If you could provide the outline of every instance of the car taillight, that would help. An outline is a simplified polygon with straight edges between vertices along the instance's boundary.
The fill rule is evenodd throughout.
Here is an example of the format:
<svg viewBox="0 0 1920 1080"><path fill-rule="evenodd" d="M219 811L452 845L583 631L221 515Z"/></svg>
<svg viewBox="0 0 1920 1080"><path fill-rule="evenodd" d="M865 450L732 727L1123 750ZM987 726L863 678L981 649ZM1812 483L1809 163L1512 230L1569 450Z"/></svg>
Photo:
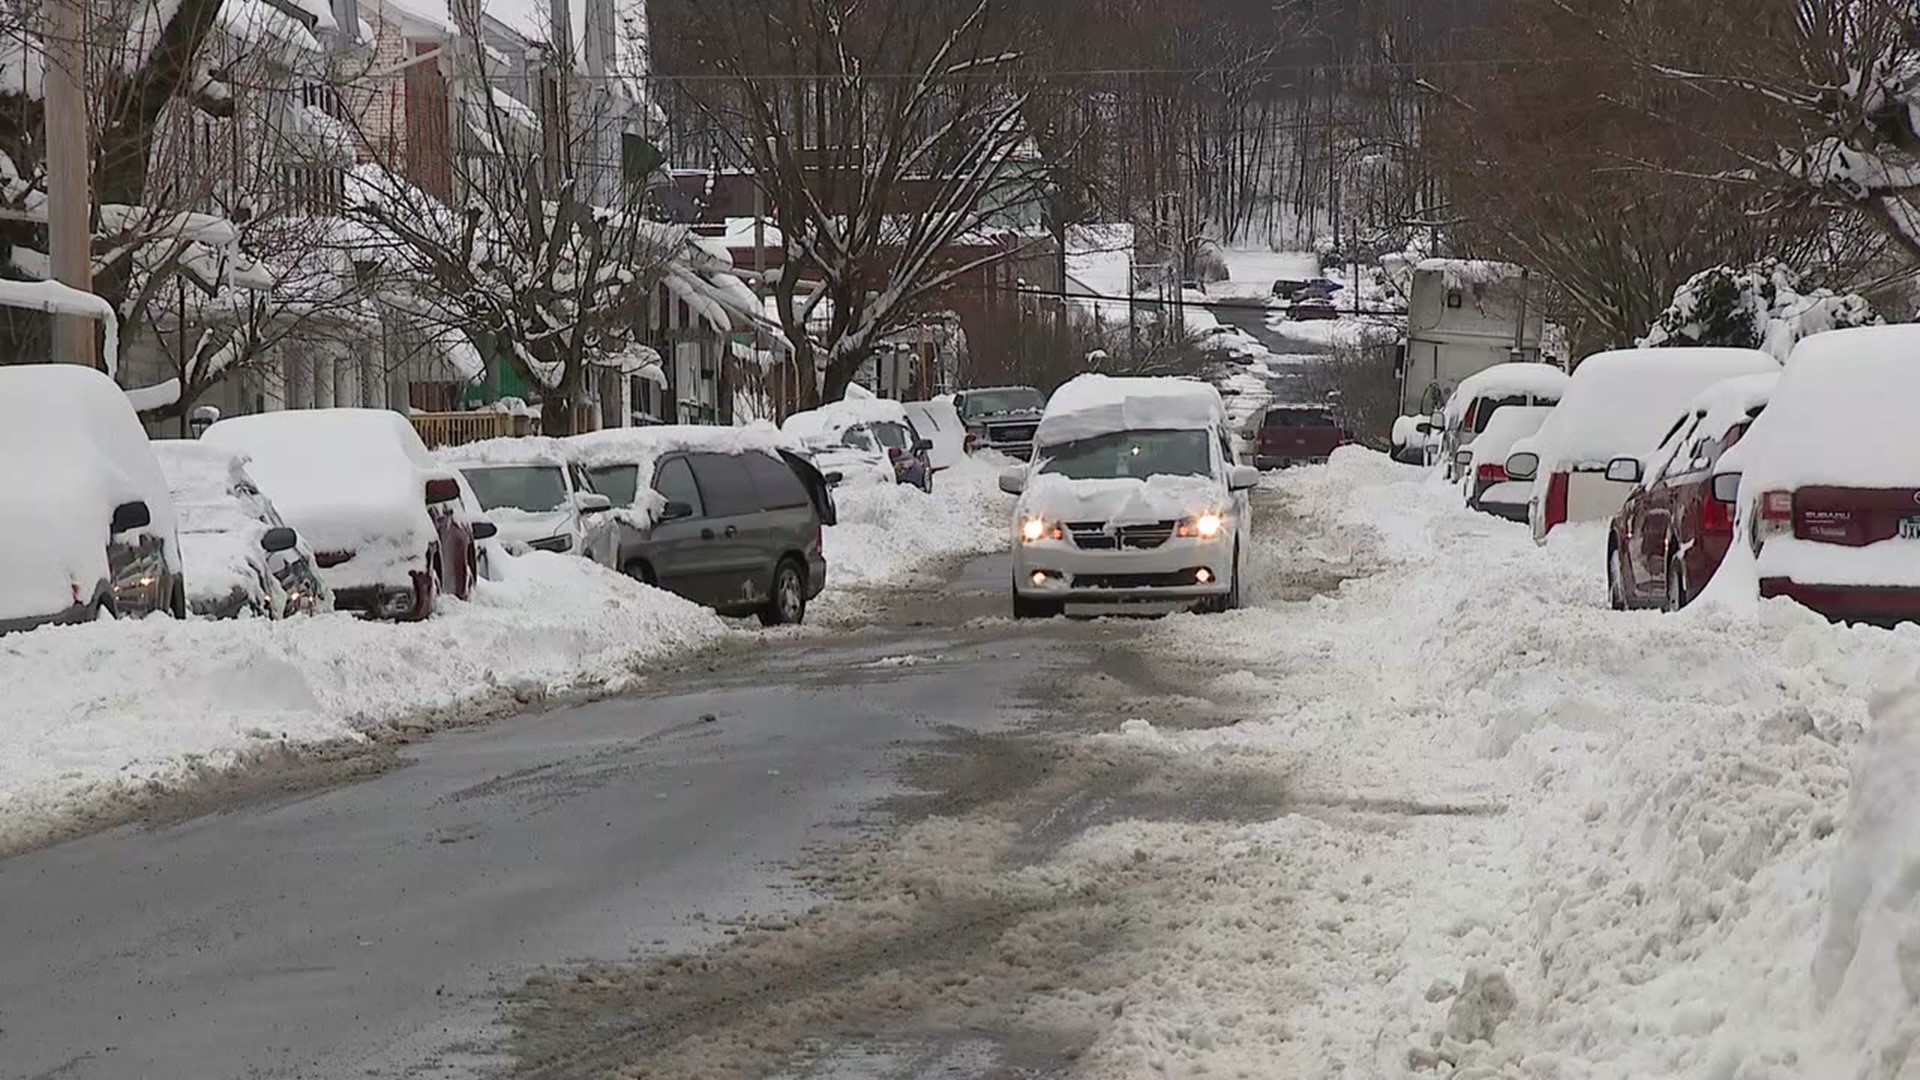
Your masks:
<svg viewBox="0 0 1920 1080"><path fill-rule="evenodd" d="M891 461L897 464L902 460L905 455L904 451L900 448L896 447L888 447L888 456Z"/></svg>
<svg viewBox="0 0 1920 1080"><path fill-rule="evenodd" d="M1565 472L1555 472L1550 477L1548 491L1543 512L1545 528L1549 530L1567 521L1569 514L1569 498L1570 476Z"/></svg>
<svg viewBox="0 0 1920 1080"><path fill-rule="evenodd" d="M1496 484L1508 481L1508 475L1503 464L1488 462L1480 465L1477 470L1476 475L1477 482L1483 484Z"/></svg>
<svg viewBox="0 0 1920 1080"><path fill-rule="evenodd" d="M968 431L965 435L963 441L963 452L970 454L974 452L978 443L978 435L972 431Z"/></svg>
<svg viewBox="0 0 1920 1080"><path fill-rule="evenodd" d="M1774 536L1789 534L1793 531L1794 507L1794 496L1791 490L1772 490L1763 493L1759 501L1755 533L1757 539L1764 540Z"/></svg>
<svg viewBox="0 0 1920 1080"><path fill-rule="evenodd" d="M1715 499L1709 495L1702 503L1700 515L1699 526L1702 531L1721 535L1731 535L1733 528L1733 508L1731 504Z"/></svg>

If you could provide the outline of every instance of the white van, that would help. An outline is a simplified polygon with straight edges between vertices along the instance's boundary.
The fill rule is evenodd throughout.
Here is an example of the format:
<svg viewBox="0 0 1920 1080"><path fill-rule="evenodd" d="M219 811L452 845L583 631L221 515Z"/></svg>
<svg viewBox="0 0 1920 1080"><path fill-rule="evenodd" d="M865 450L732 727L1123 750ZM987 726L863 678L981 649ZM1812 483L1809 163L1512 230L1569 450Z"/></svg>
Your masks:
<svg viewBox="0 0 1920 1080"><path fill-rule="evenodd" d="M1258 484L1258 470L1237 460L1219 393L1210 385L1191 380L1083 375L1062 386L1050 399L1036 430L1032 464L1009 469L999 479L1003 490L1020 496L1012 523L1013 611L1017 619L1063 614L1066 605L1164 601L1224 610L1240 605L1245 532L1250 521L1247 491Z"/></svg>

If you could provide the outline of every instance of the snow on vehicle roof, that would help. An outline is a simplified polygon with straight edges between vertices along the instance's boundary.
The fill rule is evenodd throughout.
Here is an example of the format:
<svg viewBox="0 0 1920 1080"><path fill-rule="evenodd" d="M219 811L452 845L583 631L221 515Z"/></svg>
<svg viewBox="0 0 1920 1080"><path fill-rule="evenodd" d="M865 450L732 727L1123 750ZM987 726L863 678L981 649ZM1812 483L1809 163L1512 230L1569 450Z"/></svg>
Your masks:
<svg viewBox="0 0 1920 1080"><path fill-rule="evenodd" d="M233 487L244 474L244 466L248 459L244 453L225 447L187 439L153 440L152 447L176 504L183 510L189 505L212 505L229 501Z"/></svg>
<svg viewBox="0 0 1920 1080"><path fill-rule="evenodd" d="M462 468L483 466L563 465L572 461L575 455L573 448L561 438L543 436L493 438L456 446L438 448L432 452L436 459L447 465Z"/></svg>
<svg viewBox="0 0 1920 1080"><path fill-rule="evenodd" d="M1689 413L1705 413L1699 434L1719 438L1735 425L1748 419L1753 410L1766 407L1782 376L1780 372L1736 376L1715 384L1697 395L1689 407Z"/></svg>
<svg viewBox="0 0 1920 1080"><path fill-rule="evenodd" d="M853 426L869 423L904 423L909 420L904 404L896 400L877 397L857 386L849 386L846 397L839 401L825 404L815 409L793 414L780 427L784 433L800 439L837 435Z"/></svg>
<svg viewBox="0 0 1920 1080"><path fill-rule="evenodd" d="M1195 429L1218 428L1226 422L1225 408L1219 393L1212 385L1195 380L1160 377L1119 377L1085 373L1058 388L1048 402L1035 434L1035 445L1050 446L1118 431L1154 429Z"/></svg>
<svg viewBox="0 0 1920 1080"><path fill-rule="evenodd" d="M1796 346L1766 408L1739 446L1745 493L1820 484L1872 487L1920 488L1920 430L1912 422L1914 403L1920 400L1920 325L1890 325L1829 331L1805 339Z"/></svg>
<svg viewBox="0 0 1920 1080"><path fill-rule="evenodd" d="M608 429L571 436L563 440L570 452L585 466L591 468L631 464L644 466L650 482L651 464L663 455L680 452L739 453L754 450L771 453L780 450L797 451L801 448L795 440L764 423L746 427L688 425L663 425Z"/></svg>
<svg viewBox="0 0 1920 1080"><path fill-rule="evenodd" d="M416 556L432 542L435 532L424 502L423 480L452 474L432 459L408 420L389 410L340 408L289 410L223 419L210 427L201 439L209 445L246 452L249 472L281 513L316 550L359 551L374 544Z"/></svg>
<svg viewBox="0 0 1920 1080"><path fill-rule="evenodd" d="M1524 394L1558 399L1572 378L1566 372L1551 364L1532 362L1494 364L1462 380L1448 400L1444 415L1450 423L1456 423L1463 418L1467 408L1476 398L1488 396L1510 396Z"/></svg>
<svg viewBox="0 0 1920 1080"><path fill-rule="evenodd" d="M1700 347L1620 350L1591 355L1577 367L1560 401L1536 437L1541 460L1540 479L1561 468L1603 466L1615 456L1642 454L1654 448L1689 401L1709 386L1735 376L1779 371L1779 363L1760 350Z"/></svg>
<svg viewBox="0 0 1920 1080"><path fill-rule="evenodd" d="M76 588L83 603L92 599L96 585L107 577L106 547L114 508L126 502L145 501L152 521L146 531L165 540L168 565L179 568L175 514L165 481L131 405L115 382L100 371L69 364L0 365L0 397L16 404L0 427L0 461L16 466L0 474L0 521L14 527L0 528L0 618L29 618L58 614L72 605Z"/></svg>
<svg viewBox="0 0 1920 1080"><path fill-rule="evenodd" d="M1497 261L1450 258L1426 258L1415 265L1416 272L1430 272L1442 274L1448 287L1455 288L1497 283L1519 277L1523 271L1518 265Z"/></svg>
<svg viewBox="0 0 1920 1080"><path fill-rule="evenodd" d="M1521 442L1536 434L1553 411L1554 406L1506 406L1495 410L1484 429L1469 445L1472 452L1472 468L1476 470L1483 463L1503 464Z"/></svg>

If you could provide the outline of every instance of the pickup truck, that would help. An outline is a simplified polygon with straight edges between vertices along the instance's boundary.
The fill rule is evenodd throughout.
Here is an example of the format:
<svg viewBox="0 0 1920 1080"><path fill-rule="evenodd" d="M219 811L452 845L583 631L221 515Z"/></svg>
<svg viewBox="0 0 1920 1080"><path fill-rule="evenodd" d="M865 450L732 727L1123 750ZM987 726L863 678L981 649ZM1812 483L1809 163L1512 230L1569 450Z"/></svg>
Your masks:
<svg viewBox="0 0 1920 1080"><path fill-rule="evenodd" d="M963 390L954 395L953 403L966 432L965 449L969 453L979 450L990 450L1022 460L1031 460L1034 434L1047 401L1040 391L1031 387L995 387Z"/></svg>

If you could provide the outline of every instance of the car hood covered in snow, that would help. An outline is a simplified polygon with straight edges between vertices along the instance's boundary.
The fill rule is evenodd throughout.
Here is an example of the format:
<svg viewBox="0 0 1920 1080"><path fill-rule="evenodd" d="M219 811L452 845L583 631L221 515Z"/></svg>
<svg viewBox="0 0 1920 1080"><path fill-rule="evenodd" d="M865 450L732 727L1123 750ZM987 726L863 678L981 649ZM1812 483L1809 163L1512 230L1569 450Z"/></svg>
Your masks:
<svg viewBox="0 0 1920 1080"><path fill-rule="evenodd" d="M147 439L123 393L105 374L72 365L22 365L0 369L0 394L17 405L0 424L0 461L12 468L0 468L0 620L29 619L55 615L91 599L109 571L106 552L114 509L124 502L144 501L152 523L124 539L136 543L143 534L162 538L170 567L180 568L172 503Z"/></svg>
<svg viewBox="0 0 1920 1080"><path fill-rule="evenodd" d="M1147 478L1077 479L1042 473L1032 475L1019 503L1018 515L1060 522L1100 522L1117 526L1150 524L1227 510L1229 498L1224 484L1212 478L1197 476L1155 476Z"/></svg>
<svg viewBox="0 0 1920 1080"><path fill-rule="evenodd" d="M573 513L565 508L537 513L509 507L498 507L485 512L485 517L496 525L498 540L508 544L523 544L560 535L572 535L575 531Z"/></svg>

